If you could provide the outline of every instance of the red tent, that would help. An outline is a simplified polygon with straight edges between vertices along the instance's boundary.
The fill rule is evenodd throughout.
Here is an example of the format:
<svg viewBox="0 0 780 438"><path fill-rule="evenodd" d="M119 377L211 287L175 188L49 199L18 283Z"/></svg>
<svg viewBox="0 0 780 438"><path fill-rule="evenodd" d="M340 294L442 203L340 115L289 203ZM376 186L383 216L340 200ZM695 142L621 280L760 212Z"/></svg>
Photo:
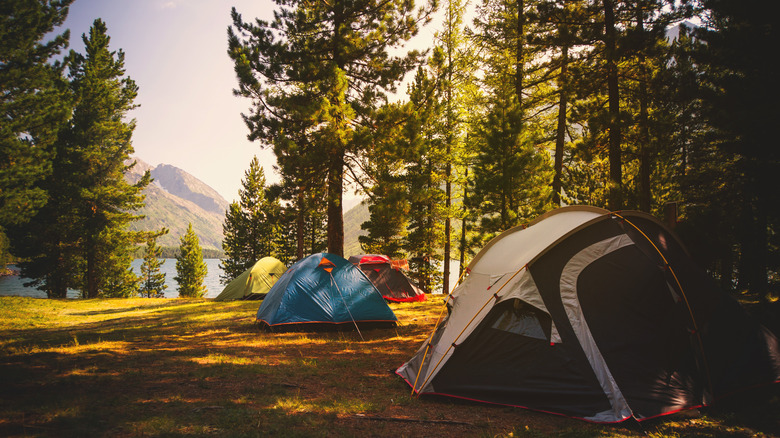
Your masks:
<svg viewBox="0 0 780 438"><path fill-rule="evenodd" d="M403 302L424 301L426 298L425 293L412 283L412 282L402 271L402 269L408 269L408 263L404 260L392 260L385 255L369 254L350 256L349 261L361 269L361 270L377 288L387 301Z"/></svg>

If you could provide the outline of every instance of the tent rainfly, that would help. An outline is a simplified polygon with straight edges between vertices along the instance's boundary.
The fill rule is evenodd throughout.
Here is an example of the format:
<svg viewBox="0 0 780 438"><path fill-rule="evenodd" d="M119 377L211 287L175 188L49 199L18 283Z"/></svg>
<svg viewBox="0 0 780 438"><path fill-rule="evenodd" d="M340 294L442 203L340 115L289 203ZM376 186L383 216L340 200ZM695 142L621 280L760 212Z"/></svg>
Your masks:
<svg viewBox="0 0 780 438"><path fill-rule="evenodd" d="M357 255L349 257L349 262L359 267L362 271L377 288L385 299L389 301L400 302L407 302L424 301L426 296L402 271L400 267L404 265L408 267L408 263L397 263L384 255L369 254L365 255Z"/></svg>
<svg viewBox="0 0 780 438"><path fill-rule="evenodd" d="M391 327L396 325L397 319L377 289L362 273L359 269L340 256L327 253L320 253L311 255L293 264L270 290L258 310L257 321L261 326L275 331L334 328L343 329L366 327Z"/></svg>
<svg viewBox="0 0 780 438"><path fill-rule="evenodd" d="M228 284L218 296L213 299L216 301L241 300L249 300L262 299L285 271L286 267L282 262L273 257L264 257L258 261L249 269L245 271Z"/></svg>
<svg viewBox="0 0 780 438"><path fill-rule="evenodd" d="M780 381L780 348L777 337L752 319L731 296L719 290L703 270L696 267L677 238L663 224L647 214L627 211L614 213L591 207L566 207L543 215L529 226L510 229L495 238L478 253L468 267L469 274L446 301L449 312L416 354L396 371L419 394L435 394L544 411L596 422L611 423L633 418L640 421L686 409L703 406L736 391Z"/></svg>

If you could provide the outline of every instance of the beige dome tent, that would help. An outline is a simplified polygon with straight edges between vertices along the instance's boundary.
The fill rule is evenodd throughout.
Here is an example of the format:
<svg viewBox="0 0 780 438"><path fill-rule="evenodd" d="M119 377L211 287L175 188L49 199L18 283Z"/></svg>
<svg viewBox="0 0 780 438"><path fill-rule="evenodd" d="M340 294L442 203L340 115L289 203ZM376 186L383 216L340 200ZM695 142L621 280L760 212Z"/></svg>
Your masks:
<svg viewBox="0 0 780 438"><path fill-rule="evenodd" d="M640 421L690 408L704 406L737 391L780 381L780 346L776 337L753 319L701 269L697 267L673 233L652 216L639 212L611 212L593 207L566 207L547 213L528 226L510 229L495 238L473 258L467 269L468 275L447 299L448 314L412 358L396 371L419 394L432 394L532 409L598 422L618 422L633 418Z"/></svg>
<svg viewBox="0 0 780 438"><path fill-rule="evenodd" d="M227 285L224 289L218 296L214 298L215 301L244 300L262 299L279 278L286 270L285 264L273 257L264 257L258 261L249 269L245 271Z"/></svg>

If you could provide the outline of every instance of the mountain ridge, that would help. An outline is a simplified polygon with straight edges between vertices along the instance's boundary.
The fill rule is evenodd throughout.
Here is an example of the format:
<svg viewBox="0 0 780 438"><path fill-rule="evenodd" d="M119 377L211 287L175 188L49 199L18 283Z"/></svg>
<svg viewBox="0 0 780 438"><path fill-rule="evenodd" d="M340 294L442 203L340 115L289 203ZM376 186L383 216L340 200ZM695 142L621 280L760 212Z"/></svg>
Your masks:
<svg viewBox="0 0 780 438"><path fill-rule="evenodd" d="M135 165L126 173L126 179L131 183L137 182L145 171L149 171L154 181L142 192L145 196L145 206L136 212L145 218L132 223L128 228L134 231L155 231L164 227L169 229L169 233L158 238L158 245L165 247L179 247L180 237L185 234L189 223L191 222L203 248L222 250L223 231L222 227L229 204L218 192L196 177L178 167L168 164L151 165L137 157L132 157L128 163L135 161ZM358 237L367 233L360 228L362 223L369 219L368 205L363 201L344 211L344 254L352 255L362 253Z"/></svg>
<svg viewBox="0 0 780 438"><path fill-rule="evenodd" d="M149 171L154 181L142 192L145 196L145 206L136 212L145 218L132 223L128 228L134 231L155 231L164 227L169 229L169 233L157 239L159 245L169 247L179 247L180 239L185 233L190 222L199 239L201 247L221 250L223 235L222 227L226 210L229 204L218 192L200 180L183 170L172 165L164 164L153 166L134 156L131 160L136 163L126 174L126 179L131 183L137 182L145 171Z"/></svg>
<svg viewBox="0 0 780 438"><path fill-rule="evenodd" d="M215 190L195 177L183 170L169 164L161 164L150 171L152 177L164 190L181 198L191 201L203 209L223 216L228 207L229 203Z"/></svg>

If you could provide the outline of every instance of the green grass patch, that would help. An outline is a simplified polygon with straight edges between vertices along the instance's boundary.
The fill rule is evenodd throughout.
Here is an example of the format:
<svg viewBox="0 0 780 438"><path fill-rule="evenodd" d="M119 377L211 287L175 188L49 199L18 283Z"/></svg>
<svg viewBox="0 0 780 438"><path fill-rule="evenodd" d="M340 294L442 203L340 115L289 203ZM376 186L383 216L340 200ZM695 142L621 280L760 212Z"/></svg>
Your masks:
<svg viewBox="0 0 780 438"><path fill-rule="evenodd" d="M600 437L775 436L779 431L777 391L764 393L759 400L748 398L698 416L658 420L649 424L604 426L523 410L443 399L412 397L408 385L392 373L420 347L442 312L440 297L421 303L391 304L401 324L397 329L364 331L363 339L355 332L302 333L271 333L260 331L253 323L259 302L214 302L210 300L154 299L64 300L0 297L0 436L282 436L359 436Z"/></svg>

